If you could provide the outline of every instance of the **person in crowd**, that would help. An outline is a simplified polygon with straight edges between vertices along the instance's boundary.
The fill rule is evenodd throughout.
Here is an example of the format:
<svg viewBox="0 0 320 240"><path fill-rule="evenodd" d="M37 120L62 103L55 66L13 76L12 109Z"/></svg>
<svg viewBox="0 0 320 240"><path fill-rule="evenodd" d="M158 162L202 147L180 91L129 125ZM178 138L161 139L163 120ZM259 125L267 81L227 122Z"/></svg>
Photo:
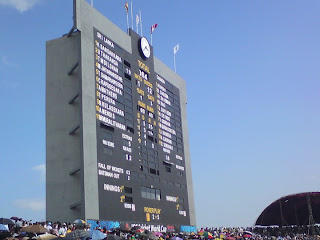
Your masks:
<svg viewBox="0 0 320 240"><path fill-rule="evenodd" d="M67 233L67 228L66 223L63 223L61 227L59 229L59 236L61 237L65 237Z"/></svg>
<svg viewBox="0 0 320 240"><path fill-rule="evenodd" d="M46 230L47 228L48 232L51 232L52 228L51 224L52 226L52 223L51 222L47 222L46 225Z"/></svg>

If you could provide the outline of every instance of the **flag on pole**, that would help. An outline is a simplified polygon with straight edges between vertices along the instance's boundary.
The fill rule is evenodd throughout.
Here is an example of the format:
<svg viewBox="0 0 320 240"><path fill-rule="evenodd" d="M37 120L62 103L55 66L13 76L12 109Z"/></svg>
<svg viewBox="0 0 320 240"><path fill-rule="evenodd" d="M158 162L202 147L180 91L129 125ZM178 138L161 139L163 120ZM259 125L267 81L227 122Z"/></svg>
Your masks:
<svg viewBox="0 0 320 240"><path fill-rule="evenodd" d="M177 46L174 46L173 50L174 54L174 67L176 73L176 57L175 56L176 54L179 50L179 44L175 45Z"/></svg>
<svg viewBox="0 0 320 240"><path fill-rule="evenodd" d="M179 50L179 44L178 44L173 48L174 54L176 54Z"/></svg>
<svg viewBox="0 0 320 240"><path fill-rule="evenodd" d="M127 22L127 32L129 35L129 16L128 12L129 10L129 6L128 2L125 2L125 6L124 6L126 10Z"/></svg>
<svg viewBox="0 0 320 240"><path fill-rule="evenodd" d="M155 29L156 27L157 29L158 24L155 24L151 26L151 35Z"/></svg>
<svg viewBox="0 0 320 240"><path fill-rule="evenodd" d="M125 8L128 15L129 6L128 2L125 2Z"/></svg>
<svg viewBox="0 0 320 240"><path fill-rule="evenodd" d="M137 34L138 32L138 27L140 19L138 15L136 15L136 24Z"/></svg>

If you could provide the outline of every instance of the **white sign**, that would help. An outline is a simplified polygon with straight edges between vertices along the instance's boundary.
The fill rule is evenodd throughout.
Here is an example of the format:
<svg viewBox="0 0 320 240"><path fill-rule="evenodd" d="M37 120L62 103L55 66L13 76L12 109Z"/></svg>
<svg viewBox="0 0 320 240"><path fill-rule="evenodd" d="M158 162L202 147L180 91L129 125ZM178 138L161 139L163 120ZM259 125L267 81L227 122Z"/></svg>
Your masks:
<svg viewBox="0 0 320 240"><path fill-rule="evenodd" d="M154 225L138 224L131 224L131 227L139 226L142 229L147 230L153 232L167 232L167 227L166 227L162 225Z"/></svg>
<svg viewBox="0 0 320 240"><path fill-rule="evenodd" d="M177 202L177 199L179 198L171 196L166 196L166 201L175 202Z"/></svg>
<svg viewBox="0 0 320 240"><path fill-rule="evenodd" d="M121 187L119 186L107 184L104 184L104 190L114 192L121 192Z"/></svg>
<svg viewBox="0 0 320 240"><path fill-rule="evenodd" d="M182 166L176 165L176 168L179 170L184 171L184 167Z"/></svg>

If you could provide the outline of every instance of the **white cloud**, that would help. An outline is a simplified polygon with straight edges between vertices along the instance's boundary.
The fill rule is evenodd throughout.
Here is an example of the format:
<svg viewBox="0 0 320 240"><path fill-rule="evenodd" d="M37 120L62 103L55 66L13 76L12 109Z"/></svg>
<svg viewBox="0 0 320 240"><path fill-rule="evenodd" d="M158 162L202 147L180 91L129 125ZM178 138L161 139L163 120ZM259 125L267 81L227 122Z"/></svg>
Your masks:
<svg viewBox="0 0 320 240"><path fill-rule="evenodd" d="M13 202L13 203L16 207L24 209L29 209L35 211L44 211L45 209L45 200L43 199L18 199Z"/></svg>
<svg viewBox="0 0 320 240"><path fill-rule="evenodd" d="M16 9L17 10L22 13L31 9L36 3L40 1L41 0L0 0L0 5L2 5L12 7Z"/></svg>
<svg viewBox="0 0 320 240"><path fill-rule="evenodd" d="M46 172L46 165L44 164L40 164L42 165L39 165L32 167L32 171L33 170L40 172L40 174L41 180L45 180Z"/></svg>

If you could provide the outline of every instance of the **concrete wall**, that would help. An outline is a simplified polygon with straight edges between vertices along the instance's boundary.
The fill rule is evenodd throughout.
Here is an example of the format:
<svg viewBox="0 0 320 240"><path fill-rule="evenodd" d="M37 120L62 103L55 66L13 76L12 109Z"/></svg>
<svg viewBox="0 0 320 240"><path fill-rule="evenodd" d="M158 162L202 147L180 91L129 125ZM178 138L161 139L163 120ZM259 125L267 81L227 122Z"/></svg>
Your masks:
<svg viewBox="0 0 320 240"><path fill-rule="evenodd" d="M75 15L75 28L81 32L81 48L82 90L82 105L83 119L82 124L83 136L83 181L84 219L99 219L98 192L97 152L96 121L95 98L95 84L94 61L94 50L93 27L97 28L103 32L111 32L111 39L129 52L131 52L131 40L129 36L107 19L100 13L85 1L81 0L74 0Z"/></svg>
<svg viewBox="0 0 320 240"><path fill-rule="evenodd" d="M82 216L79 209L71 210L69 206L74 203L81 201L81 191L82 187L81 180L81 171L70 177L69 172L77 168L81 167L81 141L82 136L79 130L74 135L69 135L69 131L81 122L81 103L79 98L72 104L67 103L74 95L80 91L81 81L80 68L78 67L72 75L68 76L68 72L79 59L80 34L74 34L70 38L64 37L47 42L46 47L46 180L46 219L53 221L71 221Z"/></svg>

